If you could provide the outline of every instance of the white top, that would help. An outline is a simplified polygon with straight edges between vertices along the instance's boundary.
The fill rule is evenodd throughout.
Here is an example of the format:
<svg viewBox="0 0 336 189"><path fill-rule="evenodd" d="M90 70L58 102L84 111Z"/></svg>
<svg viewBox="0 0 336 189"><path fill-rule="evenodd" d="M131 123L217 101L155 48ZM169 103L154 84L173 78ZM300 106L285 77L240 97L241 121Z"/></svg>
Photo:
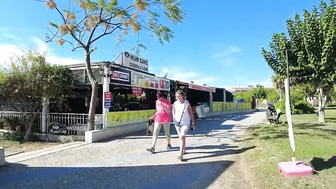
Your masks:
<svg viewBox="0 0 336 189"><path fill-rule="evenodd" d="M188 109L189 102L186 99L182 104L179 100L175 101L173 105L175 110L175 115L173 112L173 120L176 125L180 122L180 121L181 119L181 123L180 125L186 125L190 126L191 118L189 114ZM184 110L183 116L182 119L181 118L183 110Z"/></svg>

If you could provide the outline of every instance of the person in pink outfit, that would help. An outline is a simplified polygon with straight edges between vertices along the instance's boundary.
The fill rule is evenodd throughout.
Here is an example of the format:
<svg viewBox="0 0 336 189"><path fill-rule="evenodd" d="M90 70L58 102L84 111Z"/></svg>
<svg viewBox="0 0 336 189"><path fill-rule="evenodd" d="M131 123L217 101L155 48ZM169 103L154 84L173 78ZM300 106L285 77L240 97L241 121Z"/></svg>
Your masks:
<svg viewBox="0 0 336 189"><path fill-rule="evenodd" d="M171 139L170 130L171 120L172 122L171 113L171 105L168 99L166 99L161 91L158 91L157 94L156 108L156 112L154 116L149 119L155 120L153 134L152 147L147 149L147 151L154 153L155 153L155 148L157 141L158 135L162 127L164 128L164 131L167 138L167 150L169 150L172 148L170 143Z"/></svg>

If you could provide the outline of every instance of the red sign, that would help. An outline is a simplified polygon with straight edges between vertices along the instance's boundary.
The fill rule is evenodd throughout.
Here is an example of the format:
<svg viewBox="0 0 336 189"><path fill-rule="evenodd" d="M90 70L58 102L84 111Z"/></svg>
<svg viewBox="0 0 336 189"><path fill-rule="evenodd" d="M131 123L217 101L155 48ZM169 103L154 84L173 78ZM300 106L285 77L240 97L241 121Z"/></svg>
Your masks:
<svg viewBox="0 0 336 189"><path fill-rule="evenodd" d="M215 92L216 91L215 88L203 86L193 84L189 84L189 89L197 90L211 92Z"/></svg>
<svg viewBox="0 0 336 189"><path fill-rule="evenodd" d="M142 94L142 88L138 87L132 87L132 95L135 96L141 96Z"/></svg>
<svg viewBox="0 0 336 189"><path fill-rule="evenodd" d="M105 100L112 100L112 93L110 92L104 92L104 96Z"/></svg>

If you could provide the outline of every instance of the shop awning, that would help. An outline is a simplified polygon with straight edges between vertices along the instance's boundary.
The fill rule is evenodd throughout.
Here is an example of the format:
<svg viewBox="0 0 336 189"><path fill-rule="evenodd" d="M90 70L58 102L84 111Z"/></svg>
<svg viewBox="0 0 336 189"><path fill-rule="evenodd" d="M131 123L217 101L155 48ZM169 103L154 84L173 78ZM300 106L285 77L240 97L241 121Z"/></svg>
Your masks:
<svg viewBox="0 0 336 189"><path fill-rule="evenodd" d="M189 83L188 88L191 89L196 90L210 92L214 92L212 93L216 92L216 89L212 87L203 86Z"/></svg>

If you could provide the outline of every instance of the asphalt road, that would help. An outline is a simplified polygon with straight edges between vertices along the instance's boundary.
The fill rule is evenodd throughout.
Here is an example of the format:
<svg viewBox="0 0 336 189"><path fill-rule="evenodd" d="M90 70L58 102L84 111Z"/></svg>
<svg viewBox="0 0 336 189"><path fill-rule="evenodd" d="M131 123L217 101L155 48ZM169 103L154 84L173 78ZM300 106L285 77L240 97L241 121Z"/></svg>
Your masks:
<svg viewBox="0 0 336 189"><path fill-rule="evenodd" d="M264 117L264 113L259 112L247 114L243 113L229 114L197 121L197 131L189 131L189 135L187 139L187 153L185 156L186 161L182 162L176 158L179 154L178 149L179 140L175 136L172 140L173 149L169 151L166 150L166 141L163 135L158 141L156 154L151 154L145 150L151 145L151 138L144 136L145 132L136 133L120 138L113 139L103 142L85 145L80 147L63 151L37 158L10 165L0 168L0 188L17 188L36 189L71 188L128 189L183 189L191 188L193 189L216 188L220 187L225 181L216 182L217 178L235 163L235 155L242 153L249 149L239 148L238 143L243 133L247 126L261 121ZM240 181L238 177L232 179ZM172 127L173 134L177 134L176 133Z"/></svg>

